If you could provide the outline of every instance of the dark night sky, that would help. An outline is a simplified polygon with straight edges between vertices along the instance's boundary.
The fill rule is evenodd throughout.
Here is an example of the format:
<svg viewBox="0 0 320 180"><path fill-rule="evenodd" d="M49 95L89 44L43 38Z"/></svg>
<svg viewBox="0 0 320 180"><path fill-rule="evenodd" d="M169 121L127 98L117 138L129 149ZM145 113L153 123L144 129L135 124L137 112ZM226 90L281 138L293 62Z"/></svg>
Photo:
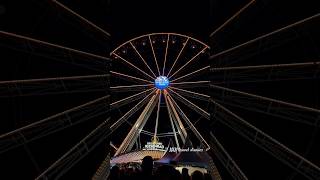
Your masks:
<svg viewBox="0 0 320 180"><path fill-rule="evenodd" d="M209 39L209 34L235 12L249 1L217 0L190 1L176 0L133 1L117 0L72 1L60 0L64 4L112 34L113 38L109 39L83 25L45 1L1 0L0 5L0 30L12 32L85 51L107 56L109 51L125 41L132 38L143 34L155 32L174 32L189 35L209 44L213 54L229 48L284 26L320 12L320 8L315 0L297 1L281 0L260 0L213 38ZM0 170L0 180L9 175L14 177L8 179L17 179L21 176L25 179L32 179L46 168L102 121L106 117L102 117L49 136L0 155L0 167L5 168ZM4 133L43 118L105 95L105 91L90 93L62 94L55 95L0 98L0 134ZM292 170L221 124L217 123L209 127L215 130L216 135L250 179L272 179L301 180L305 177L299 175L295 176ZM296 35L294 39L285 43L276 41L272 38L268 39L271 43L279 44L276 48L270 49L264 46L265 52L259 52L253 57L243 58L244 54L239 51L234 52L227 62L236 59L241 59L238 65L300 62L318 60L320 55L319 18L314 21L307 23L303 27L294 29L280 35L280 39L289 34ZM33 78L97 74L97 72L26 53L13 50L4 43L0 41L0 80L26 79ZM316 129L287 121L234 108L232 110L242 116L250 122L320 166L320 161L318 153L320 149L316 146L319 142L320 136ZM319 80L258 83L247 83L229 87L320 109L320 85ZM63 179L75 177L91 177L104 155L105 143L71 170ZM197 127L201 130L208 130L209 121L201 120ZM218 166L226 180L230 178L218 162ZM194 120L200 117L191 111L187 111ZM121 132L117 132L121 140L126 135ZM205 94L209 89L196 89ZM114 94L114 99L121 97ZM215 64L217 62L206 62ZM195 102L201 105L202 102Z"/></svg>

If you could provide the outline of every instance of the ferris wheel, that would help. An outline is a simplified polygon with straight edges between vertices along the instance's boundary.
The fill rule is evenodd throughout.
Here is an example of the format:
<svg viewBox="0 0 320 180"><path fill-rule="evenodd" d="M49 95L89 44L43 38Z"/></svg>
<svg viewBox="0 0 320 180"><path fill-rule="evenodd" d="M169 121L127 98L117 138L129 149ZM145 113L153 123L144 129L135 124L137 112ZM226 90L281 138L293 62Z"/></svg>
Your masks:
<svg viewBox="0 0 320 180"><path fill-rule="evenodd" d="M140 97L141 101L136 104L146 104L144 108L136 122L132 124L132 128L123 141L115 154L116 156L123 153L130 152L134 144L137 140L141 132L152 136L152 142L156 142L161 137L170 136L174 137L176 146L179 147L186 141L187 134L186 127L190 128L199 140L203 148L209 149L209 146L187 115L179 106L176 100L180 100L197 111L208 115L208 112L191 102L186 98L180 95L180 91L185 92L191 92L179 88L189 84L208 83L208 81L200 81L196 82L186 81L186 79L198 74L202 71L208 70L209 65L192 72L188 71L184 71L189 66L194 66L208 50L209 46L198 40L185 35L174 33L154 33L137 37L122 44L110 53L115 62L118 61L131 69L129 72L137 73L137 76L132 76L124 72L111 71L112 75L132 82L132 85L125 85L113 86L109 89L114 90L125 88L130 91L139 90L143 87L145 90L129 97L136 97L142 94ZM152 119L154 126L153 132L144 128L149 119L153 117L151 112L155 112L154 119ZM160 123L166 123L171 125L170 132L164 132L159 134L159 128L163 127ZM202 96L209 98L209 96L203 94L195 93L195 95ZM126 68L116 68L120 71Z"/></svg>

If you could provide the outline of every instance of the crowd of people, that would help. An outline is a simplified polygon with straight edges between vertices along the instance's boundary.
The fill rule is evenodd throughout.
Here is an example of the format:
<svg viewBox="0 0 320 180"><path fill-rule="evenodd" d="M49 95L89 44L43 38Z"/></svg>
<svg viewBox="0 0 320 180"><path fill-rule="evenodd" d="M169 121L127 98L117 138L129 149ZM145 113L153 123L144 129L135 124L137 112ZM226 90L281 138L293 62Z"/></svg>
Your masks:
<svg viewBox="0 0 320 180"><path fill-rule="evenodd" d="M210 174L206 173L204 174L198 170L194 171L190 176L188 169L187 168L183 168L181 173L177 170L175 168L174 164L165 165L161 165L157 167L154 167L153 162L153 160L151 156L145 156L142 161L141 168L135 168L129 167L131 168L125 167L113 166L110 171L110 174L108 178L110 180L136 180L134 179L141 180L213 180Z"/></svg>

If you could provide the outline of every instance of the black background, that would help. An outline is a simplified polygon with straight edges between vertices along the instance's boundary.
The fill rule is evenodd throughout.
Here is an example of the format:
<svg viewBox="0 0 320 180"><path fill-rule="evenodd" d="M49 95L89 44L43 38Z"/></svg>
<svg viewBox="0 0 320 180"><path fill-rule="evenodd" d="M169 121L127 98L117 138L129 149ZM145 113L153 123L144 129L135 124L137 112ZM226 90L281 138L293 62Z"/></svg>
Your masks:
<svg viewBox="0 0 320 180"><path fill-rule="evenodd" d="M320 8L316 0L299 1L259 0L214 37L210 39L209 34L238 10L245 5L247 1L218 0L212 1L207 0L199 1L166 0L146 1L103 0L85 1L60 1L64 4L112 34L110 39L76 21L46 1L39 1L1 0L0 5L0 30L12 32L85 51L107 56L110 50L127 40L143 34L155 32L175 32L189 35L209 44L213 54L234 46L320 12ZM32 179L44 170L66 151L82 138L102 120L97 119L32 142L22 147L0 155L0 162L1 166L0 179ZM96 98L103 96L105 92L95 93L65 94L46 96L1 98L0 133L4 133ZM211 126L218 138L242 169L249 179L305 179L299 175L294 175L294 171L242 138L226 127L218 123ZM7 80L92 74L96 72L25 53L15 51L1 43L0 66L0 80ZM319 18L291 30L297 35L294 40L281 44L276 48L260 52L255 56L242 60L240 65L251 64L264 64L317 61L320 55ZM317 146L320 137L315 128L260 115L255 113L232 109L255 125L316 164L320 165L319 154L320 150ZM253 84L243 84L231 87L238 89L320 109L319 80L306 80L304 81L274 82ZM79 177L79 179L89 179L95 171L105 155L103 145L73 168L64 178ZM209 122L202 120L197 125L200 130L207 130ZM230 178L218 162L218 166L226 180ZM188 111L193 119L199 118L192 111ZM241 58L239 52L234 52L233 56ZM226 60L230 61L234 60L230 58Z"/></svg>

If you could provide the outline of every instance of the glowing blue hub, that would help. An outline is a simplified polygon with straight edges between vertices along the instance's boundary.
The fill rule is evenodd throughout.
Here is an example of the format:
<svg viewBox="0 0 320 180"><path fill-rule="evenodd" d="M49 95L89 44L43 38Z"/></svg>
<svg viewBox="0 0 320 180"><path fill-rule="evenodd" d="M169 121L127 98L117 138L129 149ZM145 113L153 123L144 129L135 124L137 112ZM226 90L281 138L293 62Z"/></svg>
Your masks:
<svg viewBox="0 0 320 180"><path fill-rule="evenodd" d="M165 76L160 76L156 78L155 81L155 87L158 89L162 90L168 87L169 85L169 81L167 77Z"/></svg>

